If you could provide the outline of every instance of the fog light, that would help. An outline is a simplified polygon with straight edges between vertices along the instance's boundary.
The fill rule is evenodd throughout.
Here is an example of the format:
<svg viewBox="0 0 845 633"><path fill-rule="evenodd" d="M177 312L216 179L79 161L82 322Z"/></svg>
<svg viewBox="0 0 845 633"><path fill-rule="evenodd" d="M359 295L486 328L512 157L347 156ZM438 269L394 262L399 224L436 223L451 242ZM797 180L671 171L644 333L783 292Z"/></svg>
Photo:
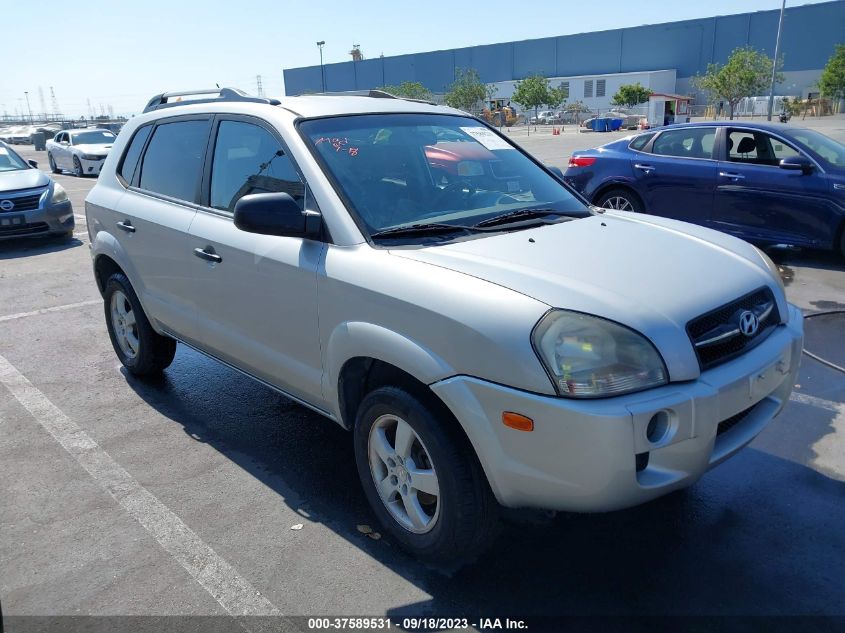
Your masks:
<svg viewBox="0 0 845 633"><path fill-rule="evenodd" d="M649 442L653 444L659 444L668 437L670 431L671 425L670 417L668 412L664 410L657 413L652 416L646 428L646 436Z"/></svg>

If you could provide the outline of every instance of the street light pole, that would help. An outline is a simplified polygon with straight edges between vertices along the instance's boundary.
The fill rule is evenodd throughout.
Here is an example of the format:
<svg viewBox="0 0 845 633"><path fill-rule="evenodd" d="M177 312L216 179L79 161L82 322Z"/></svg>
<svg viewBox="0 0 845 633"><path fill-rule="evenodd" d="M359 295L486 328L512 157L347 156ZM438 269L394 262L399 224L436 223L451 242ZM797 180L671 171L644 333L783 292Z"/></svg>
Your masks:
<svg viewBox="0 0 845 633"><path fill-rule="evenodd" d="M320 54L320 62L321 80L322 92L326 92L326 86L322 51L326 41L318 41L316 43L318 47Z"/></svg>
<svg viewBox="0 0 845 633"><path fill-rule="evenodd" d="M32 113L28 97L28 93L26 90L24 93L26 98L27 108L29 113L30 119L30 123L33 124L34 122Z"/></svg>
<svg viewBox="0 0 845 633"><path fill-rule="evenodd" d="M775 85L780 44L785 5L786 0L782 0L782 4L780 14L776 39L776 44L774 54L773 65L768 106L768 111L767 120L771 122L773 113Z"/></svg>

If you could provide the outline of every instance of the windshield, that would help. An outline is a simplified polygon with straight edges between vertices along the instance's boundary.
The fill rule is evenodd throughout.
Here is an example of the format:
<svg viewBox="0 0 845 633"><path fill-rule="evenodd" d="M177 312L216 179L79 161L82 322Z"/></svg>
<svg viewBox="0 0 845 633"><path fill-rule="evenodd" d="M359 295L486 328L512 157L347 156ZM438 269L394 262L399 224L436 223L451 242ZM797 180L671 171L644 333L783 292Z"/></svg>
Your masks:
<svg viewBox="0 0 845 633"><path fill-rule="evenodd" d="M87 132L83 132L71 135L73 145L92 144L109 144L113 143L116 137L111 132L105 131L91 131Z"/></svg>
<svg viewBox="0 0 845 633"><path fill-rule="evenodd" d="M589 216L588 208L556 179L504 139L476 120L462 116L418 114L381 114L339 117L306 121L299 126L370 235L395 227L434 223L462 225L474 225L486 219L519 210L542 208L554 213L576 216Z"/></svg>
<svg viewBox="0 0 845 633"><path fill-rule="evenodd" d="M0 145L0 173L4 172L20 170L29 168L29 165L19 156L17 154L6 147Z"/></svg>
<svg viewBox="0 0 845 633"><path fill-rule="evenodd" d="M793 138L803 143L832 165L839 167L845 167L845 145L844 145L814 130L802 129L792 131Z"/></svg>

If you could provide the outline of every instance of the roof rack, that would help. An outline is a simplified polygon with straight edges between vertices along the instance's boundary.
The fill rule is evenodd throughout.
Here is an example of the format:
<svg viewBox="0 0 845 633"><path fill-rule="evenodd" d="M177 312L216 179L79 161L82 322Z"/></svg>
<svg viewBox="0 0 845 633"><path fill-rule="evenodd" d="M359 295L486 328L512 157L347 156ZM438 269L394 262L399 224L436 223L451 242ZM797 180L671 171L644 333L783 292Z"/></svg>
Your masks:
<svg viewBox="0 0 845 633"><path fill-rule="evenodd" d="M280 105L280 100L251 96L241 90L233 88L213 88L215 89L194 90L175 92L162 93L155 96L150 100L144 109L144 113L163 108L182 105L223 102L243 102L262 103L272 105ZM194 99L183 101L179 97L196 95L215 95L215 97Z"/></svg>
<svg viewBox="0 0 845 633"><path fill-rule="evenodd" d="M378 98L397 99L432 105L438 105L434 102L429 100L403 97L394 95L383 90L375 89L359 90L346 91L326 92L303 94L298 96L358 96L374 98Z"/></svg>

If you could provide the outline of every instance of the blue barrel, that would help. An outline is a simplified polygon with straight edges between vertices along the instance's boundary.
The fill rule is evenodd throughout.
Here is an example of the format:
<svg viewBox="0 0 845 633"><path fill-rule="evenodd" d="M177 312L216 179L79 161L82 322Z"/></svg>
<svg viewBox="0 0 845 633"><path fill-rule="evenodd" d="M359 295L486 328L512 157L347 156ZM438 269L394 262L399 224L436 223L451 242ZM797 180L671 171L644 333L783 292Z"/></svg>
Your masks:
<svg viewBox="0 0 845 633"><path fill-rule="evenodd" d="M611 119L610 121L611 127L611 131L618 131L621 127L623 123L623 119Z"/></svg>

